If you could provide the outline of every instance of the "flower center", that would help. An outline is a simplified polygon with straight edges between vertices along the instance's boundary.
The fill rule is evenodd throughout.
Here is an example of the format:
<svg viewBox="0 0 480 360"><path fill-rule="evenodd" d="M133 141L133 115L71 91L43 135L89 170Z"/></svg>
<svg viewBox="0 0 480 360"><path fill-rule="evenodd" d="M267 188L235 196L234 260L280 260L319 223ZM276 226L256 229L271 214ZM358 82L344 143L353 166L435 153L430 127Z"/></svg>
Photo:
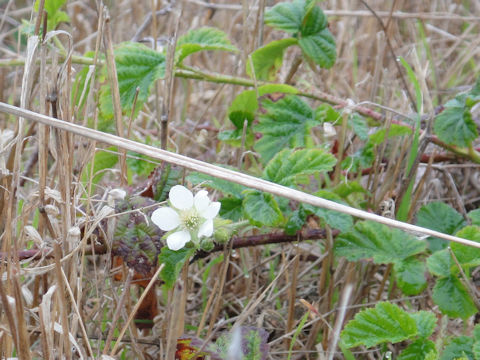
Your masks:
<svg viewBox="0 0 480 360"><path fill-rule="evenodd" d="M200 224L200 217L195 211L191 211L184 214L183 214L182 218L184 226L190 231L196 230Z"/></svg>

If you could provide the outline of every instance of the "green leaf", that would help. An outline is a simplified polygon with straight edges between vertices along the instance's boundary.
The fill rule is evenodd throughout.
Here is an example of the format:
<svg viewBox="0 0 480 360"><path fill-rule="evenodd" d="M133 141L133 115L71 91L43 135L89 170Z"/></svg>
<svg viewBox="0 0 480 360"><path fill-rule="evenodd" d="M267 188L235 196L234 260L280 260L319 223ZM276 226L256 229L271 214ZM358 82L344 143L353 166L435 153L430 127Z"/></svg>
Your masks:
<svg viewBox="0 0 480 360"><path fill-rule="evenodd" d="M47 13L47 31L54 30L60 22L66 22L71 21L69 17L66 12L59 10L66 2L66 0L45 0L44 5L44 9ZM39 0L36 0L34 5L34 9L37 13L39 10Z"/></svg>
<svg viewBox="0 0 480 360"><path fill-rule="evenodd" d="M453 339L445 348L441 355L440 360L449 360L458 359L462 358L466 356L469 359L473 360L474 356L472 350L473 343L473 339L469 337L465 336L460 336Z"/></svg>
<svg viewBox="0 0 480 360"><path fill-rule="evenodd" d="M179 167L172 164L164 163L161 166L156 168L154 172L150 175L149 180L151 182L153 190L153 198L158 202L165 201L168 197L169 192L171 188L179 183L181 178L183 175L183 169Z"/></svg>
<svg viewBox="0 0 480 360"><path fill-rule="evenodd" d="M244 353L244 360L259 360L266 359L268 354L268 332L263 329L259 329L251 328L244 327L245 331L241 333L242 335L242 350Z"/></svg>
<svg viewBox="0 0 480 360"><path fill-rule="evenodd" d="M423 99L421 89L415 73L408 63L401 57L399 57L399 61L404 67L407 73L408 78L414 87L416 95L416 100L417 114L415 114L415 131L411 146L405 171L406 174L410 173L413 165L417 157L418 152L421 120L420 115L423 110ZM411 207L412 193L415 180L412 176L406 190L401 199L400 198L396 216L399 221L407 221Z"/></svg>
<svg viewBox="0 0 480 360"><path fill-rule="evenodd" d="M242 146L243 129L237 129L233 130L228 130L219 132L217 136L218 140L222 141L231 146L238 147ZM244 144L246 148L250 148L254 145L255 137L250 127L246 128L245 140Z"/></svg>
<svg viewBox="0 0 480 360"><path fill-rule="evenodd" d="M380 302L373 308L367 309L360 312L345 327L341 334L341 340L348 348L363 345L369 348L381 343L389 342L396 343L414 337L417 333L417 328L415 320L406 312L396 305L386 302Z"/></svg>
<svg viewBox="0 0 480 360"><path fill-rule="evenodd" d="M172 288L177 280L181 270L183 266L189 257L196 251L192 248L187 248L185 247L177 251L171 250L168 247L164 246L161 251L158 260L160 264L164 264L164 266L160 273L160 278L164 281L167 288Z"/></svg>
<svg viewBox="0 0 480 360"><path fill-rule="evenodd" d="M417 116L421 113L422 109L423 96L422 95L421 88L416 75L412 68L411 67L408 63L403 57L399 57L399 60L405 69L407 73L407 75L415 90L416 98L417 112ZM418 123L415 125L417 126L420 124Z"/></svg>
<svg viewBox="0 0 480 360"><path fill-rule="evenodd" d="M243 126L245 118L250 125L253 121L258 108L257 92L254 90L246 90L237 95L228 109L228 116L237 129L242 130L244 125ZM263 96L267 94L275 93L294 94L298 93L297 89L291 86L283 84L269 84L258 87L258 96Z"/></svg>
<svg viewBox="0 0 480 360"><path fill-rule="evenodd" d="M328 68L332 66L336 59L336 45L333 37L327 27L328 23L323 11L312 2L303 0L295 0L291 3L283 2L278 4L265 13L265 23L270 26L283 30L294 35L294 41L298 37L298 43L305 56L321 67ZM279 53L275 58L279 59Z"/></svg>
<svg viewBox="0 0 480 360"><path fill-rule="evenodd" d="M235 329L228 334L218 337L215 344L216 350L220 357L212 357L212 359L229 359L229 349L231 346L232 342L236 341L236 337L238 336L238 341L240 345L237 350L239 353L239 358L246 360L266 360L268 355L268 332L261 328L243 326ZM239 334L234 334L235 330L239 332Z"/></svg>
<svg viewBox="0 0 480 360"><path fill-rule="evenodd" d="M473 331L473 336L475 340L476 341L480 341L480 324L476 324Z"/></svg>
<svg viewBox="0 0 480 360"><path fill-rule="evenodd" d="M357 172L361 169L364 169L372 166L374 160L376 155L373 143L367 142L364 147L358 150L352 155L346 158L342 162L342 169L353 172Z"/></svg>
<svg viewBox="0 0 480 360"><path fill-rule="evenodd" d="M97 184L103 177L107 173L103 170L112 169L117 164L118 160L117 147L108 147L105 152L101 150L97 151L93 159L93 175L92 183ZM90 174L92 163L90 161L85 168L82 174L82 181L84 184L88 181Z"/></svg>
<svg viewBox="0 0 480 360"><path fill-rule="evenodd" d="M438 305L440 310L445 314L452 317L466 319L476 313L477 311L474 303L465 287L456 276L448 276L450 277L438 278L434 287L432 296L434 303Z"/></svg>
<svg viewBox="0 0 480 360"><path fill-rule="evenodd" d="M318 121L322 123L325 122L329 122L337 124L341 124L342 118L341 114L332 107L331 105L323 103L324 104L319 105L315 110L315 117Z"/></svg>
<svg viewBox="0 0 480 360"><path fill-rule="evenodd" d="M440 139L446 143L462 147L470 146L471 142L478 137L476 125L471 116L470 109L458 104L453 105L451 102L450 106L443 111L435 120L434 127L434 131ZM450 104L447 102L446 106Z"/></svg>
<svg viewBox="0 0 480 360"><path fill-rule="evenodd" d="M282 67L284 53L285 49L292 45L294 45L298 43L297 39L293 38L284 39L273 41L254 51L251 55L251 62L247 61L246 71L249 76L253 77L253 73L258 81L259 80L271 81L275 80L277 72ZM253 71L252 68L252 64L253 62Z"/></svg>
<svg viewBox="0 0 480 360"><path fill-rule="evenodd" d="M405 348L399 355L395 360L414 360L425 359L427 355L428 355L432 352L437 353L435 344L433 341L429 340L422 339L418 339Z"/></svg>
<svg viewBox="0 0 480 360"><path fill-rule="evenodd" d="M287 221L287 222L284 228L285 233L289 235L293 235L297 233L297 231L301 230L306 220L307 214L303 206L299 206L299 208L293 212Z"/></svg>
<svg viewBox="0 0 480 360"><path fill-rule="evenodd" d="M227 180L216 178L212 176L195 172L190 173L185 179L195 185L201 184L212 189L220 191L226 195L231 195L237 198L243 198L242 192L247 189L246 187L232 182Z"/></svg>
<svg viewBox="0 0 480 360"><path fill-rule="evenodd" d="M479 360L480 358L480 341L476 340L478 341L475 341L472 347L472 350L474 357L475 360Z"/></svg>
<svg viewBox="0 0 480 360"><path fill-rule="evenodd" d="M140 175L147 176L154 170L157 165L156 160L152 158L145 155L129 151L128 156L126 160L128 168L131 171L135 174Z"/></svg>
<svg viewBox="0 0 480 360"><path fill-rule="evenodd" d="M242 130L244 125L244 120L248 121L249 125L253 122L256 112L258 108L258 103L256 94L254 90L246 90L237 95L230 106L228 110L228 114L229 118L235 126L237 130Z"/></svg>
<svg viewBox="0 0 480 360"><path fill-rule="evenodd" d="M202 27L202 28L191 30L186 34L178 38L176 50L176 62L180 63L188 56L196 52L206 50L217 50L235 52L239 50L231 44L226 34L222 31L216 28L206 27Z"/></svg>
<svg viewBox="0 0 480 360"><path fill-rule="evenodd" d="M350 215L331 210L320 208L316 208L314 214L325 221L330 227L337 229L343 232L347 231L351 229L353 225L353 219Z"/></svg>
<svg viewBox="0 0 480 360"><path fill-rule="evenodd" d="M225 197L218 200L220 201L221 205L219 214L222 218L229 219L233 221L238 221L243 218L243 214L242 205L243 199L235 197Z"/></svg>
<svg viewBox="0 0 480 360"><path fill-rule="evenodd" d="M480 265L480 248L475 248L471 246L464 245L457 243L452 243L451 248L455 255L458 261L464 269L466 269ZM456 236L462 238L471 240L476 242L480 242L480 227L476 226L467 226L456 233Z"/></svg>
<svg viewBox="0 0 480 360"><path fill-rule="evenodd" d="M142 44L138 43L125 42L119 45L115 51L115 57L117 72L120 97L122 111L126 114L130 115L138 86L139 90L135 111L136 114L141 109L148 98L151 88L156 80L164 77L165 71L165 55L151 49ZM101 87L100 105L102 116L109 118L113 118L113 112L112 97L109 84Z"/></svg>
<svg viewBox="0 0 480 360"><path fill-rule="evenodd" d="M350 215L331 210L326 209L317 207L307 204L300 205L305 209L311 214L313 214L324 220L330 227L341 230L343 232L349 231L353 225L353 219ZM316 193L315 195L341 204L345 204L338 195L329 191L321 190Z"/></svg>
<svg viewBox="0 0 480 360"><path fill-rule="evenodd" d="M323 30L327 28L328 24L327 19L323 11L316 5L316 1L310 1L306 0L308 1L304 1L304 13L300 30L302 37L317 34Z"/></svg>
<svg viewBox="0 0 480 360"><path fill-rule="evenodd" d="M336 60L336 44L334 39L332 35L329 30L326 28L318 33L310 35L305 37L301 37L298 41L299 45L303 51L303 53L315 63L323 68L329 68L333 66Z"/></svg>
<svg viewBox="0 0 480 360"><path fill-rule="evenodd" d="M425 356L424 360L438 360L438 354L436 350L433 350L431 351L425 355Z"/></svg>
<svg viewBox="0 0 480 360"><path fill-rule="evenodd" d="M255 146L255 150L261 154L263 163L267 163L274 157L276 153L283 149L288 148L307 147L313 144L310 132L311 128L320 124L315 118L314 113L310 106L303 101L299 97L292 95L288 95L276 102L268 99L264 100L262 104L266 112L260 115L259 124L254 127L254 131L262 133L262 138L258 140Z"/></svg>
<svg viewBox="0 0 480 360"><path fill-rule="evenodd" d="M86 102L88 93L90 88L90 84L92 76L87 78L90 70L89 66L84 66L81 70L76 73L75 79L71 93L72 105L76 107L78 113L82 113ZM85 57L93 58L95 52L89 51L84 54L84 58Z"/></svg>
<svg viewBox="0 0 480 360"><path fill-rule="evenodd" d="M417 259L413 257L411 257L402 261L394 263L394 272L398 287L401 289L404 294L409 295L416 295L423 291L427 287L427 282L425 277L426 267L424 262Z"/></svg>
<svg viewBox="0 0 480 360"><path fill-rule="evenodd" d="M158 258L161 248L160 238L166 233L150 221L147 224L147 220L154 211L155 200L149 198L138 196L129 196L127 195L124 200L117 201L115 205L115 211L117 215L114 236L112 244L112 255L121 257L127 266L134 269L138 273L144 275L153 274L157 266Z"/></svg>
<svg viewBox="0 0 480 360"><path fill-rule="evenodd" d="M243 200L243 207L245 215L250 222L252 224L259 227L266 226L277 226L281 224L283 220L283 215L277 203L272 195L270 194L254 190L248 190L244 192L245 196Z"/></svg>
<svg viewBox="0 0 480 360"><path fill-rule="evenodd" d="M467 214L470 219L471 219L472 223L472 225L475 225L480 226L480 209L476 209L471 211Z"/></svg>
<svg viewBox="0 0 480 360"><path fill-rule="evenodd" d="M347 233L340 234L335 243L335 251L337 255L346 257L349 261L356 261L361 259L372 258L375 263L391 263L403 260L413 255L423 252L425 249L425 242L419 241L412 236L397 229L388 227L385 225L370 221L356 222L354 229Z"/></svg>
<svg viewBox="0 0 480 360"><path fill-rule="evenodd" d="M273 159L269 161L264 170L263 175L265 179L282 185L291 187L297 184L297 177L301 176L310 175L321 172L327 172L332 170L336 162L336 158L331 154L319 149L304 149L300 150L284 149L275 155Z"/></svg>
<svg viewBox="0 0 480 360"><path fill-rule="evenodd" d="M334 193L338 195L342 198L346 198L350 195L356 193L358 193L369 194L369 193L359 182L355 181L349 181L347 182L342 182L336 186L333 190Z"/></svg>
<svg viewBox="0 0 480 360"><path fill-rule="evenodd" d="M366 141L368 138L368 134L369 128L367 122L365 118L356 113L352 113L349 117L349 123L351 126L354 132L361 140Z"/></svg>
<svg viewBox="0 0 480 360"><path fill-rule="evenodd" d="M412 131L410 127L404 125L392 124L391 123L388 133L388 138L392 138L394 137L411 135ZM370 142L375 145L378 145L384 142L387 134L387 130L384 128L382 128L370 136Z"/></svg>
<svg viewBox="0 0 480 360"><path fill-rule="evenodd" d="M417 225L448 234L452 235L458 231L461 228L466 225L466 223L462 215L445 203L441 202L432 202L421 207L417 214ZM437 251L447 246L448 242L442 239L431 237L428 238L429 244L429 248L433 251Z"/></svg>
<svg viewBox="0 0 480 360"><path fill-rule="evenodd" d="M305 15L305 1L301 0L296 0L290 3L286 2L281 2L274 6L266 12L264 18L266 24L272 27L294 34L300 31L302 24L303 19Z"/></svg>
<svg viewBox="0 0 480 360"><path fill-rule="evenodd" d="M430 311L419 311L410 315L415 319L417 326L418 331L418 335L420 339L427 339L431 335L435 329L437 321L435 314Z"/></svg>
<svg viewBox="0 0 480 360"><path fill-rule="evenodd" d="M336 59L336 46L335 41L327 26L328 26L327 20L323 12L319 7L315 6L315 1L310 6L310 10L307 10L309 6L308 4L305 6L306 12L302 21L302 25L300 30L301 34L299 41L299 45L302 50L304 55L318 65L324 68L328 68L332 67Z"/></svg>
<svg viewBox="0 0 480 360"><path fill-rule="evenodd" d="M436 252L430 256L427 260L427 266L429 270L433 275L441 277L447 277L457 273L452 269L455 269L456 265L448 249L444 249Z"/></svg>
<svg viewBox="0 0 480 360"><path fill-rule="evenodd" d="M478 137L477 127L472 118L471 109L474 105L480 101L479 86L479 82L477 78L477 83L470 92L457 95L456 97L445 104L445 109L436 118L434 124L434 132L440 139L446 143L462 147L467 147L471 145L472 141Z"/></svg>

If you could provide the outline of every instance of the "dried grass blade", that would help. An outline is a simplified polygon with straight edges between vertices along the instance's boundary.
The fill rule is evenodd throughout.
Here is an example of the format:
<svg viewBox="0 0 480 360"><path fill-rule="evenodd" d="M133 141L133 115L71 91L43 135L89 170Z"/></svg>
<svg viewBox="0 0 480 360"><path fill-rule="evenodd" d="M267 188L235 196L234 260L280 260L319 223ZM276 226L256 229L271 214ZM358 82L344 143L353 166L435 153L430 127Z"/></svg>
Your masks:
<svg viewBox="0 0 480 360"><path fill-rule="evenodd" d="M110 134L87 128L76 124L68 123L43 115L0 102L0 111L13 115L18 116L71 132L75 134L124 149L133 151L192 170L259 190L292 200L347 214L366 220L370 220L413 233L419 233L459 243L465 245L480 248L480 243L450 235L429 229L381 216L331 201L261 179L235 171L227 169L194 159Z"/></svg>

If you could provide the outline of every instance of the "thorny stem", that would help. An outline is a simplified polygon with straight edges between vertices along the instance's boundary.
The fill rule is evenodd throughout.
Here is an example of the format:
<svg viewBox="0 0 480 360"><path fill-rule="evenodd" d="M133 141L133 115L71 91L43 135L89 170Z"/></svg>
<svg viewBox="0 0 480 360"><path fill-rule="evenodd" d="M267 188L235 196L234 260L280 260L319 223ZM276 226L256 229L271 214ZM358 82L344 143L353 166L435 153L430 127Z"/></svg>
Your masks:
<svg viewBox="0 0 480 360"><path fill-rule="evenodd" d="M288 235L282 232L278 232L258 235L254 235L242 237L234 236L232 239L232 249L237 249L247 247L289 242L292 242L325 238L326 234L324 229L306 229L294 235ZM27 260L25 259L35 260L43 258L53 258L53 250L48 248L43 249L38 249L22 250L18 252L18 256L19 260ZM198 251L190 262L192 262L206 257L212 253L219 252L224 250L224 245L216 245L210 252L202 251ZM94 250L94 253L98 255L105 254L107 251L107 247L103 245L95 245ZM0 251L0 260L8 259L8 254ZM332 236L334 237L339 234L339 230L332 230ZM93 252L87 250L85 255L91 255Z"/></svg>

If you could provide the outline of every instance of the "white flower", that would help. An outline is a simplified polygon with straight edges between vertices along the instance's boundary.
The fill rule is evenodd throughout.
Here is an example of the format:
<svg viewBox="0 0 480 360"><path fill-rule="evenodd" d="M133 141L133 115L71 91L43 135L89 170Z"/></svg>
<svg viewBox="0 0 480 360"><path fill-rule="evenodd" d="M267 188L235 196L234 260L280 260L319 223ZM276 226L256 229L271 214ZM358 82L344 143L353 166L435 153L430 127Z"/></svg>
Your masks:
<svg viewBox="0 0 480 360"><path fill-rule="evenodd" d="M151 219L159 228L165 231L177 230L167 237L167 245L170 250L178 250L184 247L191 240L198 245L199 239L204 236L209 238L213 233L213 220L217 215L220 209L220 202L211 202L208 196L208 191L202 190L194 195L186 187L179 185L174 185L169 192L169 200L171 207L163 207L156 210L152 213Z"/></svg>

